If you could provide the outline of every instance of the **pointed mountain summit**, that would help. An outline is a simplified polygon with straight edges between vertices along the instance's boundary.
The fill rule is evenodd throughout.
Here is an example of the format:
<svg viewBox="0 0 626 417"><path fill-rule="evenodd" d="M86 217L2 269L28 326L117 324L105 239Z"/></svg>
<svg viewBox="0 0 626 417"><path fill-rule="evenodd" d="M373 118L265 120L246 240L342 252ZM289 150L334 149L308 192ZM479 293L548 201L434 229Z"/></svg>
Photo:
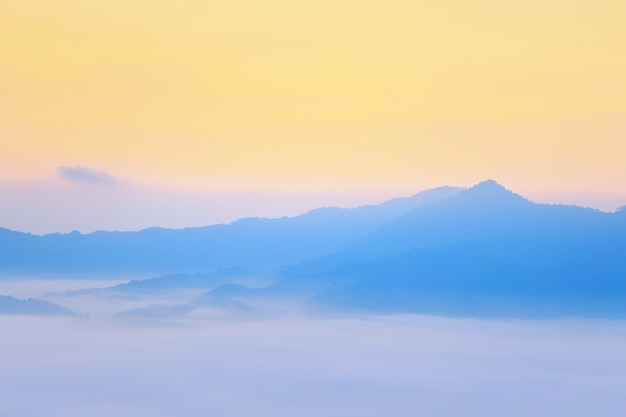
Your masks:
<svg viewBox="0 0 626 417"><path fill-rule="evenodd" d="M517 194L506 188L495 180L490 179L481 182L466 190L466 192L485 197L498 196L504 197L505 196L514 196L519 198L524 199L524 198Z"/></svg>
<svg viewBox="0 0 626 417"><path fill-rule="evenodd" d="M488 179L486 180L481 182L470 188L472 189L491 190L495 190L506 191L510 192L511 191L507 189L496 181L492 179Z"/></svg>
<svg viewBox="0 0 626 417"><path fill-rule="evenodd" d="M506 188L502 185L494 180L490 179L479 183L475 185L466 191L467 194L470 194L485 198L493 198L493 197L514 199L520 201L528 201L527 199L520 195Z"/></svg>
<svg viewBox="0 0 626 417"><path fill-rule="evenodd" d="M479 241L518 234L525 231L530 226L536 227L537 214L540 206L509 190L493 180L487 180L446 199L414 209L404 216L386 223L382 225L368 236L352 245L350 251L359 259L396 255L417 248L425 248Z"/></svg>
<svg viewBox="0 0 626 417"><path fill-rule="evenodd" d="M449 207L457 206L465 211L470 210L508 209L521 208L532 206L534 204L524 197L515 193L493 180L487 180L477 184L470 188L458 194L442 204Z"/></svg>

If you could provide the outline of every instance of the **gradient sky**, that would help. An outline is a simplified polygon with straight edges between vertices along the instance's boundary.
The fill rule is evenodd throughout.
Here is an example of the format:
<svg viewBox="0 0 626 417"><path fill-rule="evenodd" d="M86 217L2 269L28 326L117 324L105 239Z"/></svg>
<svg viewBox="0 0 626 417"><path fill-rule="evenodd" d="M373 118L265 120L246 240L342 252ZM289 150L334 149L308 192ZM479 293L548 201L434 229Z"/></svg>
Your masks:
<svg viewBox="0 0 626 417"><path fill-rule="evenodd" d="M609 209L626 200L626 1L442 0L435 2L399 0L269 0L265 1L137 0L3 0L0 5L0 180L18 194L24 181L46 183L67 180L62 167L80 167L144 187L202 191L286 191L386 193L410 194L428 187L447 184L467 186L490 177L515 190L539 199L570 199Z"/></svg>

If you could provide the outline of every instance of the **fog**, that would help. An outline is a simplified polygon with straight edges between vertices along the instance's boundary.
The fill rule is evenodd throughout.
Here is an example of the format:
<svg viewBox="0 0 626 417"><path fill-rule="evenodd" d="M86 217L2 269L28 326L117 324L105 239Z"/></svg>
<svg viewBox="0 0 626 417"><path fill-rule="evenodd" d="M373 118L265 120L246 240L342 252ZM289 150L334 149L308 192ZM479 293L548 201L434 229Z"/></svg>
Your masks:
<svg viewBox="0 0 626 417"><path fill-rule="evenodd" d="M575 320L545 321L488 321L404 315L356 317L287 317L269 320L211 320L191 318L159 324L79 318L0 316L0 332L5 335L0 354L0 416L133 416L329 416L508 416L620 416L626 406L623 388L626 384L626 322Z"/></svg>
<svg viewBox="0 0 626 417"><path fill-rule="evenodd" d="M229 304L188 304L207 289L126 293L101 291L73 294L64 291L110 287L121 280L50 280L17 278L0 282L2 292L23 298L36 296L69 308L79 314L73 317L0 315L0 416L23 417L167 417L173 416L364 417L504 417L618 417L626 407L626 321L577 319L522 320L451 318L414 315L352 315L299 309L298 301L273 297L250 301L251 311L233 309ZM142 308L143 314L118 314Z"/></svg>
<svg viewBox="0 0 626 417"><path fill-rule="evenodd" d="M21 277L3 277L0 280L0 294L9 294L15 297L22 298L36 298L41 297L46 298L52 293L60 293L87 288L104 288L126 282L132 278L138 278L135 276L123 279L100 279L94 278L72 279L47 279L35 277Z"/></svg>

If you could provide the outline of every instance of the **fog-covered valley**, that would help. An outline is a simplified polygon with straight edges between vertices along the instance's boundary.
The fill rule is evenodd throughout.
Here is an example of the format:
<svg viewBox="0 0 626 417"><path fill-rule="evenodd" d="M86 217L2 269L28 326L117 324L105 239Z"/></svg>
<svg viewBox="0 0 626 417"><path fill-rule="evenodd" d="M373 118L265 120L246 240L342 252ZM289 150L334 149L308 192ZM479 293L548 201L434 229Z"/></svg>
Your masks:
<svg viewBox="0 0 626 417"><path fill-rule="evenodd" d="M0 281L0 289L25 297L41 297L73 310L76 316L0 315L0 332L5 335L0 360L0 414L14 416L107 416L150 417L179 415L194 416L338 416L472 416L617 417L626 406L623 388L626 383L626 321L576 318L527 319L442 317L414 314L391 314L379 315L303 308L303 298L272 297L243 310L240 305L196 304L193 309L176 308L198 298L204 289L188 289L174 292L124 293L119 281L75 281Z"/></svg>
<svg viewBox="0 0 626 417"><path fill-rule="evenodd" d="M287 219L246 219L231 224L179 230L149 229L141 232L33 235L0 229L0 332L5 335L0 357L0 415L17 416L258 416L479 416L614 417L625 409L626 349L626 210L609 213L578 207L535 204L489 180L467 190L445 187L411 197L349 210L325 208Z"/></svg>
<svg viewBox="0 0 626 417"><path fill-rule="evenodd" d="M610 417L621 415L626 404L622 389L626 383L626 323L619 321L573 320L525 321L456 319L411 315L396 316L247 318L211 320L192 318L160 324L102 320L73 317L0 316L0 331L5 335L0 360L0 414L14 416L108 416L149 417L181 415L190 416L355 416L507 416L568 417L585 416Z"/></svg>

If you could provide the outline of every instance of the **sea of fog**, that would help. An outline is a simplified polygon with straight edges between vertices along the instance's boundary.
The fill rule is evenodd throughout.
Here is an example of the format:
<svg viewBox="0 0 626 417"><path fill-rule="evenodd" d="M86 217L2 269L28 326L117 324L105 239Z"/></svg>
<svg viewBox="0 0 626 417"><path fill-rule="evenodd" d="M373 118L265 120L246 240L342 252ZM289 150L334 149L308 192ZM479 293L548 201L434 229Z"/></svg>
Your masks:
<svg viewBox="0 0 626 417"><path fill-rule="evenodd" d="M13 296L21 299L28 298L50 298L51 294L88 288L103 288L112 286L129 281L132 278L120 278L110 279L87 277L83 278L65 279L48 279L37 277L13 277L9 276L0 278L0 294Z"/></svg>
<svg viewBox="0 0 626 417"><path fill-rule="evenodd" d="M405 315L344 317L299 316L245 319L208 319L189 317L164 323L125 321L87 317L54 318L50 317L0 316L0 331L4 338L0 348L0 415L15 417L137 417L206 416L329 417L406 416L453 417L529 417L622 416L626 407L626 323L619 321L569 320L531 321L482 320Z"/></svg>

